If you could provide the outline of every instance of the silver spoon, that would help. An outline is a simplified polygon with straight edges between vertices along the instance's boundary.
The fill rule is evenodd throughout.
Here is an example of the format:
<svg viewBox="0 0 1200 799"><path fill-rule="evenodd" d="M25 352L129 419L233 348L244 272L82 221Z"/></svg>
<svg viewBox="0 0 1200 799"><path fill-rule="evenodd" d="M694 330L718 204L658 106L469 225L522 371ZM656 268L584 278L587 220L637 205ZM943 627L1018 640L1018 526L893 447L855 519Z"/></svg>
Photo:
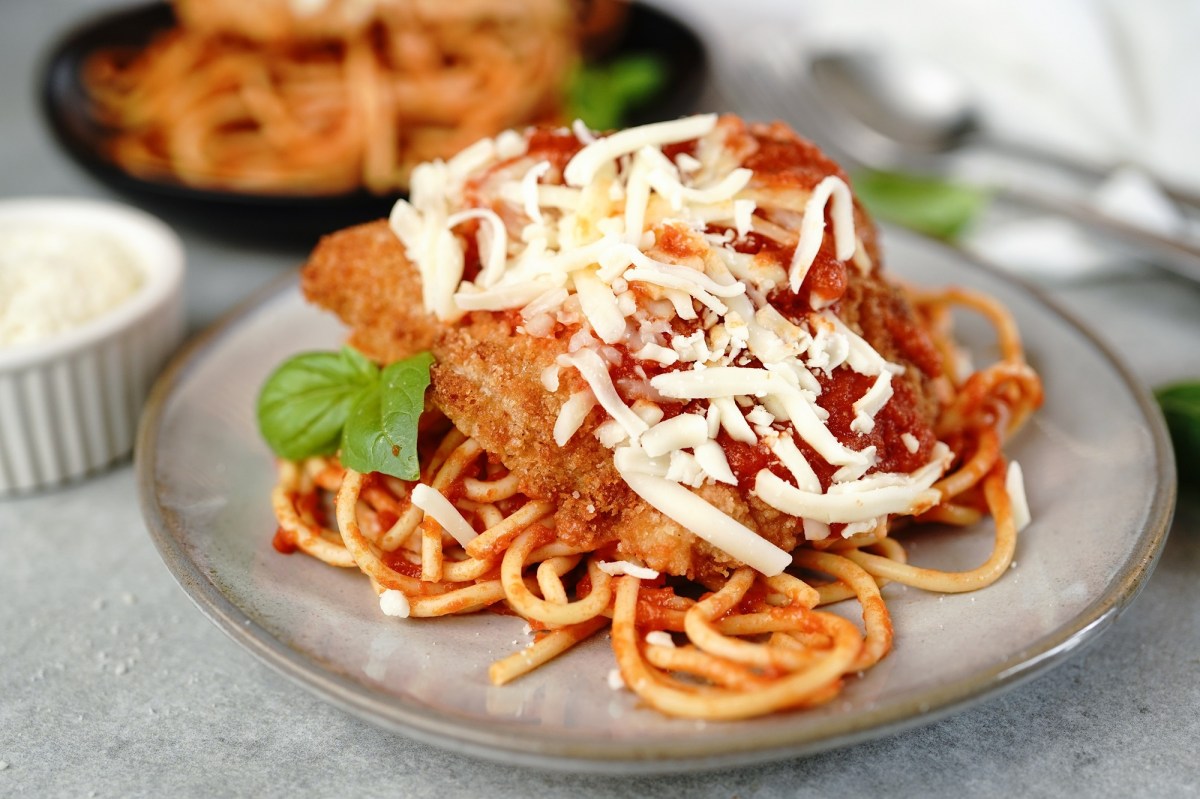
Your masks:
<svg viewBox="0 0 1200 799"><path fill-rule="evenodd" d="M821 53L811 58L808 65L813 89L830 113L829 125L851 140L845 143L864 164L878 168L912 167L914 160L933 162L934 158L969 146L986 148L1033 161L1038 161L1099 181L1105 174L1092 165L1021 142L997 137L985 129L971 93L953 74L930 62L870 51L845 50ZM1159 182L1165 193L1177 202L1200 207L1200 197L1194 192Z"/></svg>
<svg viewBox="0 0 1200 799"><path fill-rule="evenodd" d="M950 73L930 63L863 51L836 51L815 55L809 62L809 92L821 107L820 121L827 127L826 138L847 156L873 168L936 171L944 165L944 155L968 146L996 150L1008 155L1053 166L1098 181L1104 175L1091 166L1015 142L1005 141L986 134L969 90ZM1200 244L1154 232L1101 212L1088 205L1007 183L994 187L1009 198L1072 219L1112 239L1152 253L1159 264L1187 277L1200 281ZM1163 189L1175 201L1200 206L1200 197L1167 185Z"/></svg>
<svg viewBox="0 0 1200 799"><path fill-rule="evenodd" d="M823 105L828 106L822 120L830 129L830 136L867 166L884 169L912 166L913 161L928 162L931 158L958 149L977 135L981 129L971 99L964 86L947 73L928 63L920 61L898 61L872 52L840 51L816 55L809 63L812 88Z"/></svg>

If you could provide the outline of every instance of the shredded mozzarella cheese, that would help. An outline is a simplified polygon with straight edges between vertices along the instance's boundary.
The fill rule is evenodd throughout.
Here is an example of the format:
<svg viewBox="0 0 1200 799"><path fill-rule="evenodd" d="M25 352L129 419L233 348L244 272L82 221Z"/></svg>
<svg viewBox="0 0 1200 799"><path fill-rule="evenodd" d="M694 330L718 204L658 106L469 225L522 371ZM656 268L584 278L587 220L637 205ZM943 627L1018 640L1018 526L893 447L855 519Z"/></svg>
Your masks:
<svg viewBox="0 0 1200 799"><path fill-rule="evenodd" d="M662 421L652 427L641 436L640 442L644 450L652 457L665 454L678 449L696 447L708 440L708 424L704 417L694 414L681 414L681 415Z"/></svg>
<svg viewBox="0 0 1200 799"><path fill-rule="evenodd" d="M666 122L662 122L624 130L588 144L569 161L564 171L566 185L578 187L588 185L603 165L647 146L657 146L699 138L712 130L717 120L716 114L706 114Z"/></svg>
<svg viewBox="0 0 1200 799"><path fill-rule="evenodd" d="M1022 470L1018 462L1011 460L1006 473L1005 486L1012 504L1012 513L1016 529L1019 533L1031 522L1031 515L1026 494Z"/></svg>
<svg viewBox="0 0 1200 799"><path fill-rule="evenodd" d="M791 555L768 541L749 528L722 512L699 496L676 482L646 474L622 471L622 476L633 491L643 498L650 505L709 543L767 576L779 575L791 562Z"/></svg>
<svg viewBox="0 0 1200 799"><path fill-rule="evenodd" d="M658 571L627 561L601 561L598 565L600 570L612 576L627 575L646 580L653 580L660 576Z"/></svg>
<svg viewBox="0 0 1200 799"><path fill-rule="evenodd" d="M792 292L798 292L819 250L824 234L826 205L832 203L832 219L834 228L835 254L840 261L848 260L853 256L856 243L853 221L853 200L848 186L838 177L830 176L825 178L814 188L805 208L799 239L789 270L789 284Z"/></svg>
<svg viewBox="0 0 1200 799"><path fill-rule="evenodd" d="M803 202L777 207L723 142L716 115L705 114L598 136L577 121L569 129L581 146L563 168L562 185L541 182L555 170L521 135L510 132L468 148L448 161L421 165L413 173L410 200L397 202L389 222L421 274L424 306L443 320L455 320L468 311L519 311L521 332L548 339L566 328L567 351L539 373L545 389L558 392L560 367L575 368L588 388L572 393L556 417L552 436L560 447L572 439L597 404L607 417L594 431L622 478L644 501L719 549L766 574L778 574L791 557L690 490L708 484L738 484L721 437L764 450L788 472L788 481L763 468L754 479L754 491L765 503L801 519L808 540L828 538L833 523L847 535L873 528L885 514L917 511L938 499L931 486L950 463L941 444L927 466L911 474L870 474L877 462L874 446L853 451L827 427L829 413L819 405L823 376L845 368L876 379L853 404L852 433L872 434L878 415L893 398L892 378L904 369L889 362L833 313L833 297L808 296L809 312L785 316L765 299L782 286L798 293L823 243L828 211L836 259L868 272L872 266L856 232L851 190L836 174L822 178ZM470 540L475 532L438 492L419 484L412 499L455 537ZM753 232L795 248L786 262L737 251L734 243ZM456 226L478 219L479 274L465 282L465 232ZM1008 474L1017 520L1028 518L1015 462ZM810 456L833 466L833 484L824 491ZM471 180L485 169L498 172L488 197ZM653 570L613 561L604 567L642 576ZM669 159L662 148L692 141L695 148ZM900 439L911 454L921 449L917 437L905 432ZM686 403L689 407L664 419L667 403Z"/></svg>
<svg viewBox="0 0 1200 799"><path fill-rule="evenodd" d="M648 428L647 424L624 403L613 384L606 364L594 350L582 349L567 357L568 362L575 367L591 388L596 399L609 415L620 424L631 438L637 438Z"/></svg>
<svg viewBox="0 0 1200 799"><path fill-rule="evenodd" d="M581 427L591 409L596 406L596 398L590 390L586 390L573 393L562 407L557 417L553 432L553 436L556 444L561 447L565 445Z"/></svg>
<svg viewBox="0 0 1200 799"><path fill-rule="evenodd" d="M461 545L465 546L479 535L454 505L436 489L425 484L419 483L413 488L411 496L412 503L430 516Z"/></svg>

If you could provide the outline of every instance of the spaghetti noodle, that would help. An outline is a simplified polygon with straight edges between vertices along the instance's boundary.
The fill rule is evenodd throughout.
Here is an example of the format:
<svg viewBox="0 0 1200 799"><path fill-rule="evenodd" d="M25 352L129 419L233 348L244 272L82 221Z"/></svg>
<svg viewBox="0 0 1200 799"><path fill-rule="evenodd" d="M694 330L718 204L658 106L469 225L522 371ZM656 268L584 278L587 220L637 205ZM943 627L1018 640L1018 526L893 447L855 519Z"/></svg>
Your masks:
<svg viewBox="0 0 1200 799"><path fill-rule="evenodd" d="M116 49L98 51L86 61L82 75L99 121L114 132L107 144L111 159L130 173L143 178L178 181L196 187L267 193L336 194L362 187L379 195L406 188L409 171L419 162L450 155L474 141L514 125L553 119L557 115L566 78L578 54L570 8L557 0L490 3L465 12L461 4L394 0L369 4L343 4L356 24L335 25L322 14L311 19L279 2L276 16L287 19L271 28L257 3L250 14L239 13L237 4L182 4L183 24L160 35L142 50ZM223 24L203 24L210 14Z"/></svg>
<svg viewBox="0 0 1200 799"><path fill-rule="evenodd" d="M490 665L489 677L497 685L519 678L608 626L622 682L648 705L669 715L699 719L742 719L829 701L854 676L881 660L892 649L893 631L882 589L889 581L935 592L973 591L995 582L1011 564L1026 510L1015 466L1007 462L1001 447L1041 402L1041 383L1026 363L1016 324L994 299L961 288L888 294L892 328L904 321L922 332L926 358L958 365L963 359L952 328L955 309L980 313L996 330L999 359L978 371L942 370L924 384L935 406L924 441L918 400L905 393L920 367L890 363L828 310L847 302L856 280L875 280L862 212L852 209L859 234L839 257L828 240L846 234L835 190L815 213L833 216L832 234L816 250L798 291L799 305L754 290L759 307L742 351L725 364L709 349L707 361L676 362L609 385L622 388L609 394L580 355L609 322L587 276L574 275L572 288L589 297L570 326L539 328L534 319L554 302L569 303L570 291L521 299L522 336L564 344L556 364L578 366L580 377L545 387L562 398L552 436L558 448L582 445L575 437L589 433L612 453L619 487L641 515L648 505L688 559L621 525L620 517L607 531L580 536L569 500L539 488L517 452L484 443L496 432L464 412L440 371L434 373L434 409L425 412L419 481L344 470L334 457L281 462L274 496L280 550L295 548L335 566L359 569L411 618L473 612L492 606L523 617L535 632L533 644ZM761 152L793 138L779 129L747 129L734 119L682 122L665 143L627 137L636 152L688 142L693 160L721 165L704 178L676 187L655 176L651 193L691 196L672 206L638 193L635 160L621 164L621 141L580 142L542 174L557 171L569 184L573 164L627 177L619 193L608 183L598 197L620 197L624 202L606 217L645 227L659 246L676 220L705 207L704 227L715 247L748 240L753 229L783 238L783 247L769 257L796 266L794 253L804 249L805 220L778 208L810 208L817 193L785 182L786 196L770 174L795 174L798 149L790 160L777 152L775 169L749 176L735 171L754 160L744 154L754 142ZM943 572L910 563L894 532L923 522L970 526L989 516L995 529L992 554L980 566L963 572ZM800 363L822 374L823 406L749 366L770 356L768 325L782 327L765 307L781 308L816 332L802 342L808 359ZM672 386L702 384L713 415L724 413L722 374L738 374L732 405L759 449L741 449L710 429L690 395L672 401ZM662 246L623 255L586 252L577 267L619 289L662 263ZM701 303L740 305L719 264L675 253L670 287L691 280ZM492 197L497 173L523 175L544 154L533 146L489 169L478 151L464 181L481 204ZM499 233L480 223L477 272L466 267L478 290L450 289L469 299L504 285L505 270L522 263L516 241L488 284L483 276ZM734 486L771 507L775 527L739 512L714 490L724 463ZM677 324L661 340L690 339L689 304L659 289L639 297ZM721 214L748 195L758 198L747 228L735 237L725 236ZM519 220L501 203L488 206L514 224L566 202L549 191L529 203ZM698 483L666 462L668 452L692 453L705 475ZM909 461L892 458L881 442L865 466L863 442L895 437ZM853 598L861 608L861 627L823 608ZM631 390L646 383L660 387L656 401L631 402ZM829 266L859 271L843 276L840 296ZM712 513L677 498L677 490L702 499ZM452 319L439 329L451 332L479 321ZM658 353L649 337L638 344L647 358ZM841 371L855 390L848 395L833 377ZM604 240L598 232L563 256ZM414 197L414 203L445 202L438 194ZM610 375L626 363L600 361ZM437 307L436 285L426 296L427 307ZM490 325L497 309L476 311ZM592 390L590 403L570 399ZM805 518L788 510L803 502ZM876 328L864 315L859 330Z"/></svg>

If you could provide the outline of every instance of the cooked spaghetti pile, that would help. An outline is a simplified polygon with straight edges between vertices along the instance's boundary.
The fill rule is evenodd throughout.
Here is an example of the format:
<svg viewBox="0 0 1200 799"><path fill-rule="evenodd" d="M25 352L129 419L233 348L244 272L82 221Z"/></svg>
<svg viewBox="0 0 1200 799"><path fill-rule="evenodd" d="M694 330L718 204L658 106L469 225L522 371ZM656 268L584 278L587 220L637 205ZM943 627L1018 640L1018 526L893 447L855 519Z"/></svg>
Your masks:
<svg viewBox="0 0 1200 799"><path fill-rule="evenodd" d="M299 2L276 0L251 4L176 0L180 24L139 50L124 48L99 51L86 62L83 77L98 120L114 132L107 144L111 160L132 174L148 179L177 181L196 187L264 193L337 194L363 187L380 195L404 188L415 163L452 154L480 138L515 125L555 119L562 101L564 83L578 55L574 20L569 4L560 0L461 2L406 0Z"/></svg>
<svg viewBox="0 0 1200 799"><path fill-rule="evenodd" d="M343 469L334 456L281 462L273 503L279 523L276 545L367 574L389 616L427 617L497 608L523 617L535 633L534 643L490 666L496 684L520 677L609 625L621 682L650 706L673 716L733 720L822 703L890 651L893 631L880 589L889 581L938 592L973 591L997 580L1012 563L1019 529L1029 520L1019 467L1005 460L1000 446L1041 402L1041 383L1025 362L1014 321L996 301L971 291L899 289L882 278L874 231L835 164L782 126L748 126L733 117L701 116L596 138L583 128L504 135L417 170L411 202L398 204L390 223L355 228L324 240L304 271L305 292L351 324L353 345L383 362L429 347L437 360L418 444L422 474L417 482ZM950 573L910 565L893 532L914 522L973 526L991 517L993 553L976 569ZM953 337L953 313L963 309L981 314L996 327L999 358L971 372ZM852 598L861 606L862 626L820 608Z"/></svg>

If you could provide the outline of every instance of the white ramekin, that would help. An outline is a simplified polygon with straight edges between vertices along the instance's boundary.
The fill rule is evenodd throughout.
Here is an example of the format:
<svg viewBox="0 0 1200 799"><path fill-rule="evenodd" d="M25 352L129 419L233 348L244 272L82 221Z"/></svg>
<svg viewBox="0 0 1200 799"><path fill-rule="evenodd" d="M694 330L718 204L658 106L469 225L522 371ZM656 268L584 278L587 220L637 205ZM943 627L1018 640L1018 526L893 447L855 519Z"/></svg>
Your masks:
<svg viewBox="0 0 1200 799"><path fill-rule="evenodd" d="M179 345L185 328L182 289L184 254L180 240L168 226L150 215L120 204L75 198L36 198L0 200L0 224L22 223L97 231L116 240L128 251L144 274L143 284L131 298L86 323L42 341L0 347L0 496L37 490L80 478L131 452L138 418L149 388L168 355Z"/></svg>

